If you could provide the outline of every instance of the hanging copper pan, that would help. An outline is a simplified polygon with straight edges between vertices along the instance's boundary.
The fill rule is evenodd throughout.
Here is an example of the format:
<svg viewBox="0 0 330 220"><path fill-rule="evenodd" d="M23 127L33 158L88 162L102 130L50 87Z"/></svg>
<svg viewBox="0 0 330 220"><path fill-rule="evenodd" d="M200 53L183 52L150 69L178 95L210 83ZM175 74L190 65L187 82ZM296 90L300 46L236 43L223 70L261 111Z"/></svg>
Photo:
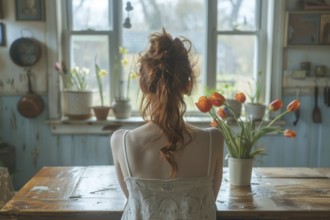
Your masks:
<svg viewBox="0 0 330 220"><path fill-rule="evenodd" d="M28 94L22 96L17 105L17 109L22 116L29 118L33 118L41 114L44 108L44 104L43 99L32 91L31 80L31 67L39 61L41 54L41 47L38 41L37 41L32 38L23 37L18 39L13 42L10 48L10 56L13 62L17 65L25 68L27 72L28 82Z"/></svg>
<svg viewBox="0 0 330 220"><path fill-rule="evenodd" d="M17 108L20 114L25 117L29 118L33 118L41 114L44 108L44 103L42 97L34 93L33 94L31 83L31 74L29 69L27 73L28 79L28 94L22 96L17 105Z"/></svg>

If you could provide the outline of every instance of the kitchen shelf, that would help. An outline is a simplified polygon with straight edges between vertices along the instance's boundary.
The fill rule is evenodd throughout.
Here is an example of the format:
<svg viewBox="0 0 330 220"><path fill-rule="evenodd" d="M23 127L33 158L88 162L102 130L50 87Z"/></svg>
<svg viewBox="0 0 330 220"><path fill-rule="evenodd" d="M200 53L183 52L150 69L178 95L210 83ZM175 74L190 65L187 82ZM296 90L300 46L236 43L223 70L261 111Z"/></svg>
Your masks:
<svg viewBox="0 0 330 220"><path fill-rule="evenodd" d="M315 49L320 50L318 49L324 50L328 50L330 49L330 45L288 45L284 46L284 49Z"/></svg>
<svg viewBox="0 0 330 220"><path fill-rule="evenodd" d="M312 94L316 85L321 89L327 86L330 86L330 75L328 75L324 77L320 77L308 76L304 78L292 78L291 75L292 71L286 70L285 72L284 70L283 85L283 89L285 94L294 94L298 90L303 94Z"/></svg>
<svg viewBox="0 0 330 220"><path fill-rule="evenodd" d="M299 93L303 95L313 95L315 86L319 87L321 92L326 86L330 86L330 65L328 60L330 48L330 42L326 36L330 36L327 23L330 23L330 5L319 5L316 7L308 5L301 5L299 1L287 1L285 3L285 20L283 24L284 31L283 33L282 56L283 61L282 66L282 89L283 95L295 95ZM306 61L310 62L311 66L310 71L310 75L300 78L296 78L292 77L292 71L302 71L301 63ZM325 66L328 72L325 77L316 77L314 74L317 66ZM298 72L294 75L299 76ZM328 35L323 34L328 33Z"/></svg>

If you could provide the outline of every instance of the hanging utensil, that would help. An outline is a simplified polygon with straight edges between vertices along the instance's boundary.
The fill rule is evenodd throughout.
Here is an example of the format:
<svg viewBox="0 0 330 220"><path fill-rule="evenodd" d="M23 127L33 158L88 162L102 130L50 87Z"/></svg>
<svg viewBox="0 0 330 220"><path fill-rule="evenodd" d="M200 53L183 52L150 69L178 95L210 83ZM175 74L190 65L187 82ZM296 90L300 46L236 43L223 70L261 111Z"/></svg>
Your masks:
<svg viewBox="0 0 330 220"><path fill-rule="evenodd" d="M312 113L312 118L314 123L321 123L322 119L320 107L319 109L318 104L318 85L315 85L314 90L315 105Z"/></svg>
<svg viewBox="0 0 330 220"><path fill-rule="evenodd" d="M330 87L328 84L327 87L327 106L330 107Z"/></svg>
<svg viewBox="0 0 330 220"><path fill-rule="evenodd" d="M28 84L28 94L22 96L17 105L18 112L23 116L29 118L33 118L41 114L44 108L44 104L43 100L40 96L36 94L32 91L31 80L31 74L30 69L27 70Z"/></svg>
<svg viewBox="0 0 330 220"><path fill-rule="evenodd" d="M37 116L42 112L44 108L44 104L43 99L32 91L31 78L31 67L38 62L41 56L41 44L36 40L32 36L32 32L27 29L22 29L21 32L22 37L14 41L10 47L10 57L13 62L17 65L24 68L27 73L28 85L28 93L21 97L17 105L17 109L20 114L25 117L29 118L33 118ZM24 37L23 31L28 31L32 37Z"/></svg>
<svg viewBox="0 0 330 220"><path fill-rule="evenodd" d="M36 40L32 38L22 37L23 38L16 39L12 44L10 47L10 56L12 61L17 65L23 67L29 67L35 64L39 61L41 54L41 48L40 44Z"/></svg>
<svg viewBox="0 0 330 220"><path fill-rule="evenodd" d="M328 105L329 103L329 99L328 95L329 95L328 89L329 89L328 85L328 81L327 80L326 86L324 88L324 101L325 105Z"/></svg>
<svg viewBox="0 0 330 220"><path fill-rule="evenodd" d="M298 108L295 112L295 121L293 123L294 126L296 126L299 120L300 116L300 109ZM299 95L300 96L299 92L300 94L300 90L298 87L296 90L296 99L299 100L300 99Z"/></svg>

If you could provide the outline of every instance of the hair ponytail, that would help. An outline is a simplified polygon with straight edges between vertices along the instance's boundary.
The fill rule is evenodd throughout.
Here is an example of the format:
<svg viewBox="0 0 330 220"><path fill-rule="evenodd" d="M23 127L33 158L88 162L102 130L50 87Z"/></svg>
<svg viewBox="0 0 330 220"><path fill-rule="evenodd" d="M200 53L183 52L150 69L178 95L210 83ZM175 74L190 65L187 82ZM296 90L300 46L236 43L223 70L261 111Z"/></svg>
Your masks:
<svg viewBox="0 0 330 220"><path fill-rule="evenodd" d="M163 33L156 33L150 36L150 48L139 58L140 66L139 72L140 76L140 86L142 93L142 99L140 109L142 117L153 122L161 128L162 134L166 136L168 141L160 151L161 156L171 165L171 177L176 177L177 165L173 153L184 148L184 147L193 137L186 127L183 118L186 109L186 105L184 99L184 95L190 95L195 81L195 77L192 64L189 56L191 48L191 44L189 40L176 38L175 39L163 29ZM184 134L187 134L190 139L187 141L184 140Z"/></svg>

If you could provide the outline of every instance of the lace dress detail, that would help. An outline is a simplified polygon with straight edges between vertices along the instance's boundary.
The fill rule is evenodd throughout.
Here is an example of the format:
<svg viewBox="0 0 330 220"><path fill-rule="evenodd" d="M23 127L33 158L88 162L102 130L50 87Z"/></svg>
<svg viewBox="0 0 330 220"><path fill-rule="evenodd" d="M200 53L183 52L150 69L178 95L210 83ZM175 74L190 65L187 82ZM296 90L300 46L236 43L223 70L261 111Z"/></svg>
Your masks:
<svg viewBox="0 0 330 220"><path fill-rule="evenodd" d="M129 196L122 216L122 220L203 220L216 220L216 209L212 187L213 177L207 176L208 177L186 178L181 178L167 180L153 179L144 179L132 177L127 160L126 150L126 146L124 142L124 151L127 169L130 176L125 178L129 194ZM210 162L211 150L210 148L208 174L210 169ZM124 138L125 140L126 133L125 132Z"/></svg>

